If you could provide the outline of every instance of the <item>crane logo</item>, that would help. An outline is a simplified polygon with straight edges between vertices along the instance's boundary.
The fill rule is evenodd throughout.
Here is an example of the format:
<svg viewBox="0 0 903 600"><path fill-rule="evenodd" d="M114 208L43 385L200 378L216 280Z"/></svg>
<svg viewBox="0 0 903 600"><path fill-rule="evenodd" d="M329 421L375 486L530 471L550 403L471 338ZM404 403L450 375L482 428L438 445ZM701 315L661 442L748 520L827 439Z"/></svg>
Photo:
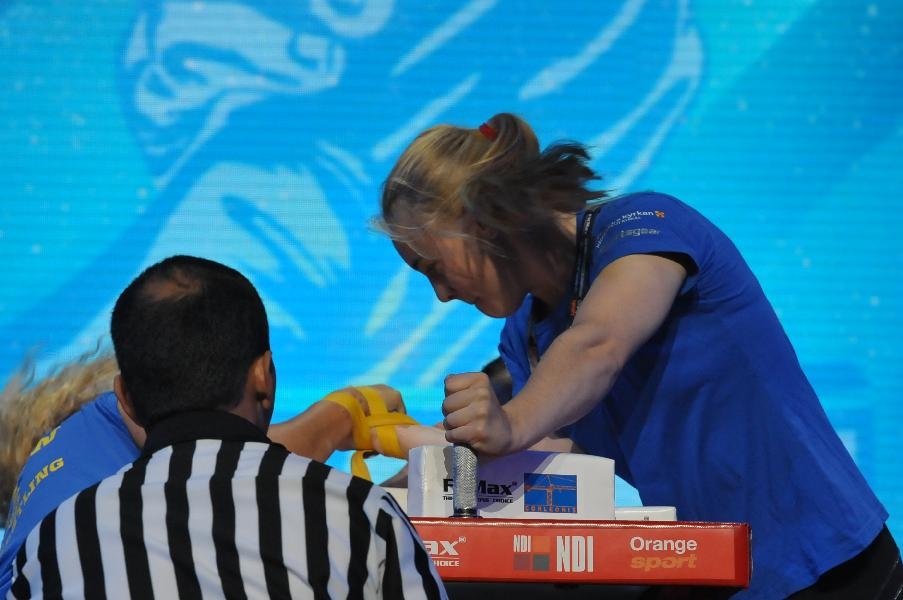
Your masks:
<svg viewBox="0 0 903 600"><path fill-rule="evenodd" d="M539 473L524 473L524 512L559 513L577 513L577 495L578 487L576 475L545 474Z"/></svg>

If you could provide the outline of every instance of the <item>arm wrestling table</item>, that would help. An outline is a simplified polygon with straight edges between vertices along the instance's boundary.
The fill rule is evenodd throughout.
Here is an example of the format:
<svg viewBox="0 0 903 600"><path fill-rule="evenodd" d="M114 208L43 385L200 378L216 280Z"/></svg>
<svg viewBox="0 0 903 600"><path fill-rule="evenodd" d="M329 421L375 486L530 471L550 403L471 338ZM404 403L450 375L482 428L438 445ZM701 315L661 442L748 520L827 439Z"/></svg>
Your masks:
<svg viewBox="0 0 903 600"><path fill-rule="evenodd" d="M561 475L560 467L550 467L551 461L595 460L594 464L583 473L605 472L614 480L613 460L526 451L482 467L473 450L463 445L413 449L416 508L422 511L425 499L438 501L430 510L443 510L447 505L447 483L452 482L452 517L418 516L411 519L452 598L482 598L509 592L519 600L536 600L544 598L671 599L723 598L750 584L750 531L747 524L667 521L640 521L558 518L478 517L479 493L483 477L494 467L503 475L492 474L486 478L504 482L510 474L512 499L516 490L520 504L508 503L523 515L521 507L530 488L537 488L544 499L560 490L578 492L578 475ZM525 481L538 473L550 478L569 478L568 485L521 485L521 472ZM577 512L576 496L557 510ZM423 494L423 482L434 480L433 494ZM612 485L601 486L606 497L614 489ZM434 477L424 476L425 466L435 471ZM601 496L598 500L613 504L613 499ZM547 509L556 510L554 502Z"/></svg>

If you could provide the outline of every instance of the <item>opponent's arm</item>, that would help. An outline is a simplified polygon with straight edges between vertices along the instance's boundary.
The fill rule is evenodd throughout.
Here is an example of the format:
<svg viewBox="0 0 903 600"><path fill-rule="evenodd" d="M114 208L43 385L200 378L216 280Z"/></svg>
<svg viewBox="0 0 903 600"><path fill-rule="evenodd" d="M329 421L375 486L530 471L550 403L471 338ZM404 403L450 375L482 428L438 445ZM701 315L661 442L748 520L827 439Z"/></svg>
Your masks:
<svg viewBox="0 0 903 600"><path fill-rule="evenodd" d="M314 403L301 413L283 422L272 424L268 430L268 437L274 441L283 445L291 452L320 461L326 461L335 450L355 450L352 435L354 423L351 414L340 405L333 402L321 400ZM369 386L377 390L385 403L388 410L392 412L405 410L400 391L386 385L378 384ZM348 387L341 390L355 396L365 413L369 410L366 400L356 387Z"/></svg>

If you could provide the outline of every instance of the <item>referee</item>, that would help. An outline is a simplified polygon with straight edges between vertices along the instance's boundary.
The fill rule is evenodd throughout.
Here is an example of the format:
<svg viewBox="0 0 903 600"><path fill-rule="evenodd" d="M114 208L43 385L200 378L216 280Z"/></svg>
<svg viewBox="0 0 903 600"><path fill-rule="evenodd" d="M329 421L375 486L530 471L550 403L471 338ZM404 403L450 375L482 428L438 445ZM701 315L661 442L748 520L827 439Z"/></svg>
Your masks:
<svg viewBox="0 0 903 600"><path fill-rule="evenodd" d="M267 439L265 432L274 409L276 378L264 305L251 283L236 270L202 258L175 256L149 267L125 289L115 304L110 328L121 373L114 386L121 408L149 431L141 456L133 464L64 502L31 532L17 555L11 593L14 598L387 598L446 598L446 592L419 538L404 513L384 489L293 453Z"/></svg>

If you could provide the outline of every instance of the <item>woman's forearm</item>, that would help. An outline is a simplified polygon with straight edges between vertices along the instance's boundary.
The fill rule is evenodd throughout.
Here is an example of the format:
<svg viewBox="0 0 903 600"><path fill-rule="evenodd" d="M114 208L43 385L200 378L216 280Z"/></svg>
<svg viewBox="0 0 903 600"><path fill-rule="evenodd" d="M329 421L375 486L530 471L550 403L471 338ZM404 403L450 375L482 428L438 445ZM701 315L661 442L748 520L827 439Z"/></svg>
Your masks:
<svg viewBox="0 0 903 600"><path fill-rule="evenodd" d="M615 346L608 342L589 326L575 325L557 338L546 352L523 389L503 407L511 428L511 445L507 451L523 450L532 446L562 427L572 423L589 412L610 389L621 368L622 361Z"/></svg>

